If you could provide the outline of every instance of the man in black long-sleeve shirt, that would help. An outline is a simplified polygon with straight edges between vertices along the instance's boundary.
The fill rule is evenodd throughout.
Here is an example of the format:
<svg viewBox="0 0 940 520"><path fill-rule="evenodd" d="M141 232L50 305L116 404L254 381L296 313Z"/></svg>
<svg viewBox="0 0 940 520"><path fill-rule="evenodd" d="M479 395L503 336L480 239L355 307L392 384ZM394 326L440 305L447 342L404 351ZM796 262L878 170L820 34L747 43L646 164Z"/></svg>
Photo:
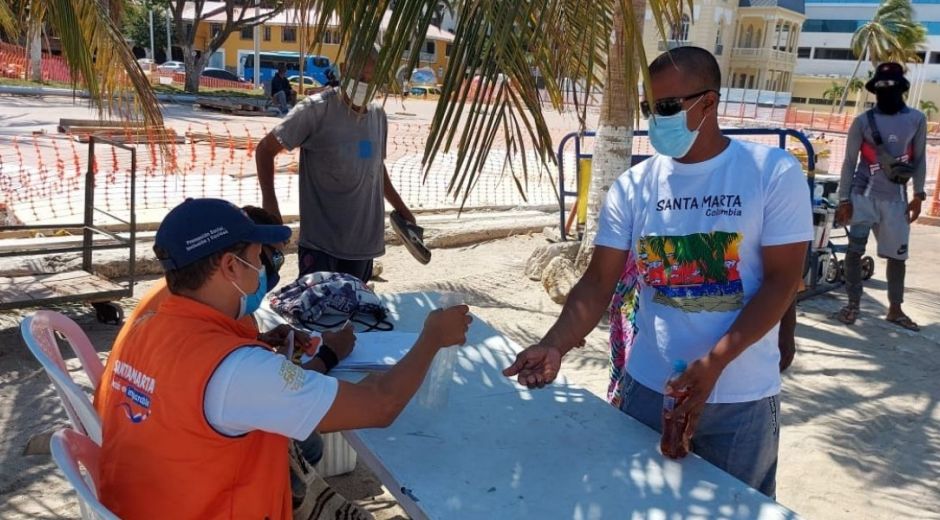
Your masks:
<svg viewBox="0 0 940 520"><path fill-rule="evenodd" d="M277 105L282 115L287 113L289 109L288 103L292 101L294 93L289 82L286 77L286 65L280 64L276 73L271 82L271 95L274 101Z"/></svg>

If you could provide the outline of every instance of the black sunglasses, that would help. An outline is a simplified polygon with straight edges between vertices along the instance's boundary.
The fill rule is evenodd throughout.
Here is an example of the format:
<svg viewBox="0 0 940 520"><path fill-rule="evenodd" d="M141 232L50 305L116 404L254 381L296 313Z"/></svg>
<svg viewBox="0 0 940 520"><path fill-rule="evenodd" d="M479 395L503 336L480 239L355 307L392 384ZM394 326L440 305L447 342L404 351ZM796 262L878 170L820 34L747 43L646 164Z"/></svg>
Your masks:
<svg viewBox="0 0 940 520"><path fill-rule="evenodd" d="M654 104L654 112L647 101L641 101L640 106L643 117L647 119L654 113L660 116L671 116L679 113L683 108L683 102L700 97L710 92L714 92L714 89L708 89L682 97L672 97L657 99Z"/></svg>
<svg viewBox="0 0 940 520"><path fill-rule="evenodd" d="M269 246L265 246L266 250L270 251L270 255L262 255L262 263L266 264L270 263L271 267L278 273L285 262L285 257L283 253L280 249L276 249Z"/></svg>

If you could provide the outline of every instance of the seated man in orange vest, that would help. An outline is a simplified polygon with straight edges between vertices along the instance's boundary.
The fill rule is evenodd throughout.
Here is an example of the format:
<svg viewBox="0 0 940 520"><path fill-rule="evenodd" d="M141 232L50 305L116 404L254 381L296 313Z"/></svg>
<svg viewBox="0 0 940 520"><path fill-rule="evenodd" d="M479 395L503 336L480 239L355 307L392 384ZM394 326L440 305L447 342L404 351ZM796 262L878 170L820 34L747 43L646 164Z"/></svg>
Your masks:
<svg viewBox="0 0 940 520"><path fill-rule="evenodd" d="M341 361L347 357L353 349L356 339L351 325L337 332L322 332L319 338L313 339L306 333L285 324L262 334L257 329L257 325L253 315L248 315L239 320L246 326L254 327L258 340L284 353L289 331L294 330L295 347L297 351L310 350L315 347L307 344L312 341L318 341L314 345L319 347L316 356L302 367L324 374L329 371L331 363ZM116 345L126 345L122 339L138 320L145 316L155 313L161 304L170 294L165 278L156 281L149 291L142 297L118 334L109 360L120 358L120 352ZM267 292L273 291L280 279L279 271L285 259L281 247L286 244L264 244L262 248L260 259L265 269ZM315 466L323 456L323 443L321 438L315 431L307 439L297 442L297 446L303 456L311 466ZM279 225L281 221L262 208L253 206L245 206L242 208L255 224L268 225ZM303 482L292 473L291 480L295 501L304 495ZM101 388L108 385L102 385L96 390L95 405L100 407L100 399Z"/></svg>
<svg viewBox="0 0 940 520"><path fill-rule="evenodd" d="M368 377L358 384L346 383L294 365L256 338L256 330L238 320L256 311L266 290L266 275L260 257L263 244L286 242L290 234L289 227L256 225L238 207L217 199L190 199L173 209L158 228L154 248L164 267L169 294L156 311L137 320L119 340L103 377L98 403L103 425L103 443L98 478L99 496L104 505L121 518L290 518L292 509L288 467L288 439L306 439L314 429L325 432L387 426L397 417L419 386L436 352L444 346L464 343L470 319L466 305L430 313L415 347L390 371Z"/></svg>

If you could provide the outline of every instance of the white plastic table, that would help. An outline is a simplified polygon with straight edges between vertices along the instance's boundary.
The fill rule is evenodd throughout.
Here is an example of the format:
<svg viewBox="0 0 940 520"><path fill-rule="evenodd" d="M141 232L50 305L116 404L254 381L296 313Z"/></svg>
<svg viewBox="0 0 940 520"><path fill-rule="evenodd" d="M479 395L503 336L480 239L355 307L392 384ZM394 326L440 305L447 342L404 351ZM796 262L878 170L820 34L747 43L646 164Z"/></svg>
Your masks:
<svg viewBox="0 0 940 520"><path fill-rule="evenodd" d="M344 432L347 440L412 518L453 520L472 519L664 519L720 518L749 520L794 519L799 516L693 454L679 462L663 458L658 451L659 435L584 389L560 379L550 386L531 391L502 376L501 370L509 365L520 348L477 317L470 330L467 346L461 348L446 408L436 411L423 408L413 400L390 428ZM433 292L384 295L397 331L419 331L437 296Z"/></svg>

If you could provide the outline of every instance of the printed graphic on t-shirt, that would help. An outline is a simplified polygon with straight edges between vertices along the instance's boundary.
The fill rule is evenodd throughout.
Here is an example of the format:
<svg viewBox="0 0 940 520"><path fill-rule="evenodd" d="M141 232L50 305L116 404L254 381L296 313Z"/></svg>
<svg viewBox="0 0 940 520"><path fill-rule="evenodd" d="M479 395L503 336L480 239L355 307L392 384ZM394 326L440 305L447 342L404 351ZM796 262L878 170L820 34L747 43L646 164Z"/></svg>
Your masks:
<svg viewBox="0 0 940 520"><path fill-rule="evenodd" d="M646 285L655 290L654 302L676 308L686 312L726 312L740 310L743 306L743 286L739 270L739 248L742 237L739 233L713 232L676 236L647 236L640 238L637 244L637 267Z"/></svg>

